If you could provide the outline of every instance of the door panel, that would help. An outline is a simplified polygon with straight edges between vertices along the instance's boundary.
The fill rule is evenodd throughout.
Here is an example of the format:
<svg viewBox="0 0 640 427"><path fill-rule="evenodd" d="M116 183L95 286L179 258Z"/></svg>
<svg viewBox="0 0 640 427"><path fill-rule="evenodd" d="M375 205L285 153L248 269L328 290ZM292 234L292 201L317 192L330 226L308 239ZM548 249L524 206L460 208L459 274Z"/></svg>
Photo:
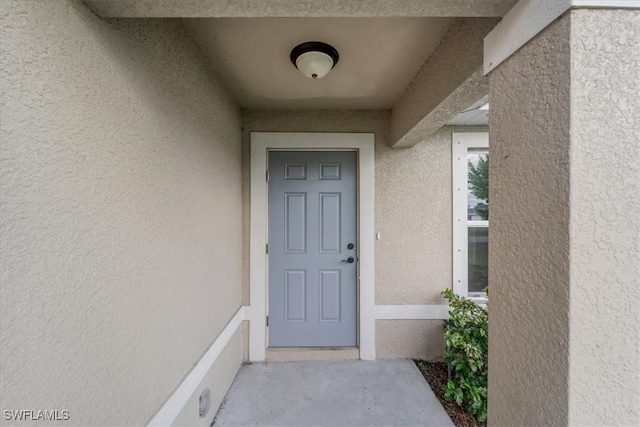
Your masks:
<svg viewBox="0 0 640 427"><path fill-rule="evenodd" d="M320 271L320 322L340 322L341 318L341 279L339 270L335 270L331 271Z"/></svg>
<svg viewBox="0 0 640 427"><path fill-rule="evenodd" d="M357 341L357 298L357 277L356 247L349 249L348 244L356 244L357 235L356 152L270 152L269 160L269 346L276 347L355 346ZM347 262L350 256L354 262Z"/></svg>
<svg viewBox="0 0 640 427"><path fill-rule="evenodd" d="M285 237L285 247L284 252L289 254L296 253L306 253L306 231L307 227L306 223L307 215L306 208L307 210L306 193L285 193L285 207L284 211Z"/></svg>
<svg viewBox="0 0 640 427"><path fill-rule="evenodd" d="M306 271L300 270L287 270L285 273L285 311L284 322L306 322Z"/></svg>
<svg viewBox="0 0 640 427"><path fill-rule="evenodd" d="M331 253L336 254L340 253L341 213L340 193L320 193L320 215L319 222L320 244L319 252L323 254Z"/></svg>

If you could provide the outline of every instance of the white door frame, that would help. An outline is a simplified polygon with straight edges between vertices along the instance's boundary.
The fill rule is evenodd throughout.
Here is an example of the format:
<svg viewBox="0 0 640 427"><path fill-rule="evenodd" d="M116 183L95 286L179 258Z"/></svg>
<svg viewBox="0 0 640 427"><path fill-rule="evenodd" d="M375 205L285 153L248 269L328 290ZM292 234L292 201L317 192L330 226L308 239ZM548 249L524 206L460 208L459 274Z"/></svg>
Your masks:
<svg viewBox="0 0 640 427"><path fill-rule="evenodd" d="M266 176L269 150L355 150L358 154L358 258L359 263L358 276L358 331L360 358L364 360L375 360L375 305L374 264L374 133L287 133L251 132L251 199L250 242L250 304L244 311L250 323L249 342L249 361L264 361L266 356L267 340L266 316L268 303L267 292L267 219L268 205Z"/></svg>

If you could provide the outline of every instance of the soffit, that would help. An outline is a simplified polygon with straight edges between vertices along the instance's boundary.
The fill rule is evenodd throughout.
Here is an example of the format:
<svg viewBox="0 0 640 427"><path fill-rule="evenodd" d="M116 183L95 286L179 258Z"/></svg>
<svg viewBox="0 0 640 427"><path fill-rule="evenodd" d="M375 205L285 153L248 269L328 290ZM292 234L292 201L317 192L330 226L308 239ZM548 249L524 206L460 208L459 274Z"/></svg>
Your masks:
<svg viewBox="0 0 640 427"><path fill-rule="evenodd" d="M184 19L185 24L218 75L243 108L260 109L390 109L438 45L453 22L453 18L421 18L210 18ZM324 78L317 80L308 79L298 72L289 60L290 50L298 44L307 41L321 41L331 44L339 51L340 59L335 68Z"/></svg>

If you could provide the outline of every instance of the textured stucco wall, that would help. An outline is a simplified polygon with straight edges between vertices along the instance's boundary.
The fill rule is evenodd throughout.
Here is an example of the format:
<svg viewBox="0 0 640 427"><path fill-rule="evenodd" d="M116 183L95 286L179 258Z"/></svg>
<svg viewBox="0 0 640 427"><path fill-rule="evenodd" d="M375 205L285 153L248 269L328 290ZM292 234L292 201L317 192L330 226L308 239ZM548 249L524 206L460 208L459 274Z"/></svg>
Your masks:
<svg viewBox="0 0 640 427"><path fill-rule="evenodd" d="M569 20L564 16L490 74L490 181L491 221L489 247L490 328L489 333L489 422L496 426L519 425L566 425L568 415L568 352L569 338L568 321L569 299L569 101L570 65Z"/></svg>
<svg viewBox="0 0 640 427"><path fill-rule="evenodd" d="M571 219L570 383L569 406L569 420L572 425L638 425L640 421L640 212L640 10L575 10L570 13L572 46L571 53Z"/></svg>
<svg viewBox="0 0 640 427"><path fill-rule="evenodd" d="M211 75L195 46L175 21L102 21L76 1L1 1L1 7L1 197L1 341L2 409L68 409L74 425L141 425L148 421L191 369L240 306L241 249L240 144L240 111Z"/></svg>
<svg viewBox="0 0 640 427"><path fill-rule="evenodd" d="M489 424L496 425L636 425L638 420L639 382L638 262L640 258L639 183L638 86L639 30L638 11L577 10L558 19L490 74L491 231L490 242Z"/></svg>
<svg viewBox="0 0 640 427"><path fill-rule="evenodd" d="M441 361L444 356L445 345L444 340L444 320L376 320L376 355L377 359L394 358L406 358Z"/></svg>
<svg viewBox="0 0 640 427"><path fill-rule="evenodd" d="M272 132L371 132L375 134L375 230L381 233L381 240L376 240L375 255L376 304L444 304L439 292L452 284L452 270L451 132L486 131L487 127L445 127L411 149L392 149L387 145L389 118L389 111L319 111L287 112L243 111L243 261L243 304L249 304L249 261L250 175L250 133L259 131ZM383 348L396 345L394 339L386 339L391 336L384 333L375 335L380 341L382 354L387 354ZM399 357L409 357L413 350L406 354L394 353ZM439 348L434 350L434 358L442 352ZM407 332L406 340L411 340L411 333ZM438 342L435 337L428 342Z"/></svg>
<svg viewBox="0 0 640 427"><path fill-rule="evenodd" d="M440 292L452 285L452 192L451 133L456 132L472 132L487 131L486 127L443 127L414 147L407 149L391 149L385 144L376 144L375 160L376 198L375 205L376 231L381 232L381 240L376 241L375 256L376 304L444 304Z"/></svg>

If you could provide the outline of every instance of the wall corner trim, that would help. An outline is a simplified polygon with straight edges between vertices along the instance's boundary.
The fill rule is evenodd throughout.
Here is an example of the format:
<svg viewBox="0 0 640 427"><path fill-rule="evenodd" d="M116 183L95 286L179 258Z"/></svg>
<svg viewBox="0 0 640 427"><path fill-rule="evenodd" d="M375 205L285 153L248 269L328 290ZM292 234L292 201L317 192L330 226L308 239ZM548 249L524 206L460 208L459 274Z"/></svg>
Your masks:
<svg viewBox="0 0 640 427"><path fill-rule="evenodd" d="M612 8L640 9L640 0L520 0L484 39L484 75L488 74L528 42L556 19L572 8Z"/></svg>
<svg viewBox="0 0 640 427"><path fill-rule="evenodd" d="M210 347L167 400L147 425L149 426L169 426L173 424L203 379L213 366L224 349L238 329L245 318L245 307L241 306L225 327L214 341Z"/></svg>

